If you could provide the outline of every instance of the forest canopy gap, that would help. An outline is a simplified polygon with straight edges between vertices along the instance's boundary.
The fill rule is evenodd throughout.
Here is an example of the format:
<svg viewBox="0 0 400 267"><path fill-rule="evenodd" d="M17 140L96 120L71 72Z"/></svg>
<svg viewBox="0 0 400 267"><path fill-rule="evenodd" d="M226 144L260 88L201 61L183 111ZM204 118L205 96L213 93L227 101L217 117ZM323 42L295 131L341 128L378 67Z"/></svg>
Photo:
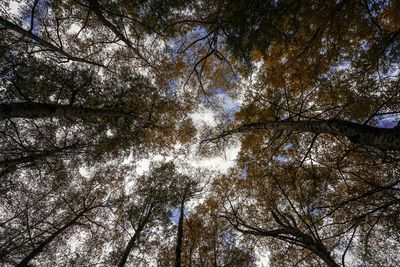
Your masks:
<svg viewBox="0 0 400 267"><path fill-rule="evenodd" d="M64 0L3 0L0 4L0 265L5 266L197 266L202 267L241 266L400 266L400 38L400 2L396 0L295 0Z"/></svg>

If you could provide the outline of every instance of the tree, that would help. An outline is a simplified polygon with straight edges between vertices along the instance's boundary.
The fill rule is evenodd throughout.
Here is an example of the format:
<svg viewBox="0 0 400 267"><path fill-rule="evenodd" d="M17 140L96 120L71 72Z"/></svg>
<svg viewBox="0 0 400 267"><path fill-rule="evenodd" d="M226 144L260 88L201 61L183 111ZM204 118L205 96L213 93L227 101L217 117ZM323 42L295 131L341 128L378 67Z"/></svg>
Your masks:
<svg viewBox="0 0 400 267"><path fill-rule="evenodd" d="M250 239L244 238L237 234L227 221L220 218L217 213L218 205L216 199L207 199L205 203L196 207L197 208L187 215L183 226L184 237L181 247L181 262L182 266L255 266L254 248L254 244ZM171 247L167 244L170 249L166 249L160 256L158 262L158 266L169 266L177 262Z"/></svg>
<svg viewBox="0 0 400 267"><path fill-rule="evenodd" d="M0 257L3 264L22 266L33 265L48 265L185 266L256 266L260 251L268 251L270 263L275 266L397 266L399 262L399 153L400 147L399 108L400 10L398 2L390 0L340 1L308 1L140 0L132 1L118 0L14 1L4 0L0 6L0 215ZM201 171L192 171L190 165L201 166L197 156L206 157L210 162L225 149L235 150L233 146L240 146L235 165L226 173L210 173L211 179ZM139 173L150 159L149 171ZM202 151L192 157L199 144ZM207 110L207 115L199 115L200 110Z"/></svg>
<svg viewBox="0 0 400 267"><path fill-rule="evenodd" d="M318 121L281 121L261 122L245 124L235 129L224 132L218 136L213 138L215 140L230 135L230 134L257 130L270 129L278 131L307 132L318 135L324 133L347 137L352 142L357 144L373 146L385 150L399 150L400 148L398 143L400 139L399 137L400 132L398 127L390 129L375 127L363 124L354 123L349 121L333 119L332 120Z"/></svg>
<svg viewBox="0 0 400 267"><path fill-rule="evenodd" d="M141 176L136 182L138 187L132 192L131 200L125 201L128 209L127 216L132 228L134 229L134 233L125 247L119 259L118 264L119 267L123 267L127 262L128 258L134 247L138 245L140 236L142 235L145 230L155 224L155 221L160 221L163 223L169 219L170 214L169 210L174 200L175 187L177 173L175 171L175 167L173 163L166 163L158 167L154 167L148 175Z"/></svg>
<svg viewBox="0 0 400 267"><path fill-rule="evenodd" d="M362 236L369 235L376 229L384 229L393 223L393 216L399 201L395 192L398 180L389 173L381 173L379 177L374 177L365 169L360 170L360 173L339 171L329 167L317 165L311 166L306 165L299 169L294 168L292 164L277 161L269 167L252 165L248 165L248 171L246 175L241 177L240 173L234 172L217 180L215 188L217 193L216 198L221 199L224 206L220 210L223 217L239 232L248 235L267 238L268 242L268 247L272 254L272 263L277 266L286 266L289 262L317 266L321 265L320 259L328 266L336 266L345 265L347 252L354 255L366 250L370 245ZM395 242L395 233L386 237L390 240L386 245L389 252L389 242ZM372 164L366 168L372 168Z"/></svg>
<svg viewBox="0 0 400 267"><path fill-rule="evenodd" d="M177 182L179 186L175 193L176 195L178 207L177 210L179 215L177 225L176 242L175 251L174 266L178 267L182 266L182 256L185 235L184 230L184 224L186 208L185 209L185 204L194 198L202 191L201 185L202 181L198 178L200 174L191 174L190 173L191 177L187 176L180 176Z"/></svg>
<svg viewBox="0 0 400 267"><path fill-rule="evenodd" d="M398 75L393 67L398 57L398 25L394 14L398 13L394 1L384 5L375 1L354 2L342 1L328 4L299 2L284 8L286 3L278 1L264 5L270 11L277 10L276 14L285 14L282 25L278 23L271 27L257 27L263 23L261 16L256 16L253 21L249 14L258 14L258 10L240 13L234 13L236 17L243 16L246 22L253 23L258 35L246 39L245 43L230 44L231 50L243 49L242 58L261 62L255 75L256 80L246 91L240 112L236 114L236 122L232 124L220 123L226 128L207 137L205 143L212 141L218 144L237 133L241 133L241 152L238 160L239 166L248 176L241 178L240 172L224 187L226 191L233 184L237 184L239 188L232 190L233 199L255 199L259 205L269 211L258 216L254 215L243 200L229 208L231 197L227 197L228 219L237 230L253 235L273 237L285 241L271 246L274 262L286 265L280 247L286 247L294 257L288 259L291 263L304 261L313 266L321 263L315 262L315 255L332 266L345 265L345 255L350 249L353 254L366 254L368 243L361 244L359 236L367 236L383 225L392 225L383 218L393 218L391 213L397 210L398 197L395 192L398 181L390 172L398 172L397 160L398 118L392 114L398 114ZM313 196L315 190L318 194L313 201L328 201L323 195L332 189L331 202L316 210L304 197ZM333 179L338 184L312 189L302 183L303 175L319 184ZM373 144L374 137L380 131L393 133L392 139L385 147L383 138ZM317 169L324 169L340 179L325 175L314 175ZM325 219L338 229L330 229L328 237L322 235L329 227L323 224ZM306 248L313 253L297 252L293 244ZM262 34L268 35L270 42L258 44ZM391 126L381 126L385 116L392 120ZM263 12L269 16L273 22L274 12ZM340 245L340 254L336 252L333 244ZM352 196L348 198L341 197L342 191ZM329 242L330 236L343 239ZM324 219L319 221L314 218L321 215ZM393 248L388 242L385 249ZM280 191L282 199L274 193ZM395 240L394 234L387 240ZM324 16L315 16L315 11ZM398 260L392 256L393 264ZM233 6L228 12L236 11ZM369 261L363 257L364 264Z"/></svg>
<svg viewBox="0 0 400 267"><path fill-rule="evenodd" d="M9 51L5 51L3 84L5 89L0 107L0 118L5 130L1 133L3 154L0 163L3 175L9 173L18 166L30 164L36 165L51 157L63 155L82 155L89 160L97 159L106 155L120 153L134 144L151 143L155 146L164 144L162 140L168 137L173 132L182 132L180 140L188 140L193 133L190 121L180 115L179 104L168 98L151 85L148 79L143 76L131 73L129 68L122 69L116 74L111 74L106 77L101 77L91 70L78 68L71 70L51 64L36 59L14 56ZM167 112L175 113L174 117L162 115ZM156 131L158 144L152 139ZM181 125L176 125L176 121L181 121ZM157 129L165 129L162 133ZM47 74L45 79L43 73Z"/></svg>
<svg viewBox="0 0 400 267"><path fill-rule="evenodd" d="M99 226L96 222L98 214L109 205L111 193L118 179L117 173L103 168L101 173L96 173L88 179L83 179L78 172L68 173L58 170L44 176L46 185L34 179L27 185L27 176L19 182L19 191L14 188L13 195L2 195L1 201L4 205L4 212L1 216L5 219L1 225L1 232L2 240L0 251L3 263L10 263L19 266L26 266L36 260L39 255L44 259L57 262L57 254L60 253L54 243L60 243L74 236L82 234L85 230L95 228ZM104 179L109 179L108 183L104 184ZM109 180L110 173L114 176ZM64 169L65 172L71 169ZM49 186L48 182L53 182Z"/></svg>

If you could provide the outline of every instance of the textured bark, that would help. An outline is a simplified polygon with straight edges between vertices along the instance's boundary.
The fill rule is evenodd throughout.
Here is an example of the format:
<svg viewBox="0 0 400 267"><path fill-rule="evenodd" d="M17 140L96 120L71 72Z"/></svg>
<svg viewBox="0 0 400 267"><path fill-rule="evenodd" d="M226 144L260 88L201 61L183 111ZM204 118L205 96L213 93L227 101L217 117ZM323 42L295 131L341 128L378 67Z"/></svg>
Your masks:
<svg viewBox="0 0 400 267"><path fill-rule="evenodd" d="M120 112L111 110L100 109L96 109L83 107L77 107L69 105L52 104L42 103L20 102L22 103L0 104L0 119L13 118L26 118L33 119L37 118L56 117L65 117L63 116L74 118L91 118L114 117L134 117L134 115L129 113Z"/></svg>
<svg viewBox="0 0 400 267"><path fill-rule="evenodd" d="M308 132L317 134L326 133L346 137L352 142L359 144L366 145L386 150L400 150L400 128L396 127L391 129L375 127L347 121L334 119L335 120L307 121L289 121L263 122L246 124L236 129L224 133L217 137L209 140L221 138L235 133L266 129L277 130L303 132Z"/></svg>
<svg viewBox="0 0 400 267"><path fill-rule="evenodd" d="M182 247L183 240L184 234L183 229L184 209L184 200L182 200L180 208L180 214L178 224L177 240L175 252L175 262L174 267L181 267L181 263Z"/></svg>

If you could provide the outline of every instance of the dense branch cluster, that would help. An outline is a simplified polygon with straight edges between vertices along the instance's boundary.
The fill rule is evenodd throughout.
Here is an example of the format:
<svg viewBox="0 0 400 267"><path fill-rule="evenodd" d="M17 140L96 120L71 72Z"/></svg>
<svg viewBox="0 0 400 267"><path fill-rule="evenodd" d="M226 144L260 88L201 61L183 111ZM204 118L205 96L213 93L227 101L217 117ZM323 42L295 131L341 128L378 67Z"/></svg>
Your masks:
<svg viewBox="0 0 400 267"><path fill-rule="evenodd" d="M400 262L400 57L400 2L395 0L334 1L318 0L234 0L48 0L18 1L4 0L0 5L0 264L6 266L213 266L277 266L398 266ZM211 160L239 145L234 166L225 171L202 168L199 159Z"/></svg>

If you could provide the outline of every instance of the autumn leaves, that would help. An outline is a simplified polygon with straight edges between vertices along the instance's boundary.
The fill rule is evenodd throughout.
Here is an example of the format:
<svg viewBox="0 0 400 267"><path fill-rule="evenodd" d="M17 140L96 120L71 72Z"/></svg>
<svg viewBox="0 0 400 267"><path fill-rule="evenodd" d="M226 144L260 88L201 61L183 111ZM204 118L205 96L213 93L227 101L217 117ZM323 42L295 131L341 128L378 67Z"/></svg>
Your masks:
<svg viewBox="0 0 400 267"><path fill-rule="evenodd" d="M108 265L149 264L164 266L254 266L256 259L253 251L258 247L269 250L271 265L336 266L354 265L375 266L380 260L386 266L398 265L399 260L394 254L398 251L399 167L400 134L399 127L399 10L397 1L116 1L38 1L21 3L21 13L1 13L0 23L1 45L0 162L2 215L0 253L2 263L15 265L38 264L58 264L66 261ZM202 149L214 142L221 153L228 138L241 145L236 166L223 175L215 173L205 193L197 188L204 177L195 172L182 173L178 166L188 154L177 156L176 146L186 153L202 142ZM151 166L149 172L142 175L131 175L124 163L128 157L131 163L154 153L171 156L175 162ZM229 118L217 113L218 99L211 97L217 91L227 94L241 102L240 110ZM189 117L202 104L213 110L217 122L207 129L196 126ZM195 191L205 199L190 204L190 213L184 213ZM170 218L172 209L180 210L178 225L172 225ZM64 254L73 239L78 240L75 253ZM202 156L212 156L206 149ZM380 252L377 260L374 251Z"/></svg>

